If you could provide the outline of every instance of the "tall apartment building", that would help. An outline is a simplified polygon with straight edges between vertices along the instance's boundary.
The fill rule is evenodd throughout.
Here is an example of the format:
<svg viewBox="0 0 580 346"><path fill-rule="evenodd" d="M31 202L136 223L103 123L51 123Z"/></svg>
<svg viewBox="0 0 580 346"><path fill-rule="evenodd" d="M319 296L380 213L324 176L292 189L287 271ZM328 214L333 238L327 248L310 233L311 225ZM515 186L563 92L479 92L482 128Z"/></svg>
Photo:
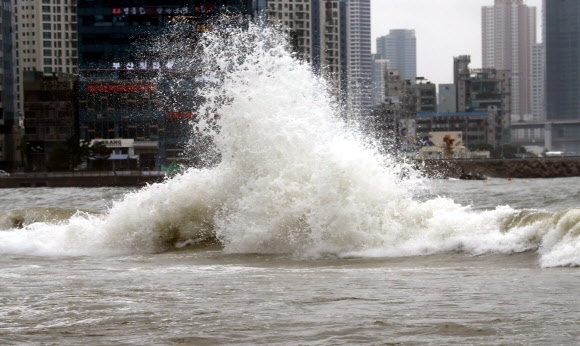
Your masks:
<svg viewBox="0 0 580 346"><path fill-rule="evenodd" d="M552 122L552 129L547 129L551 135L552 150L559 150L580 153L580 43L580 25L578 25L578 19L580 12L580 1L570 0L563 0L555 1L551 0L544 3L544 32L546 79L545 89L546 103L545 107L547 120Z"/></svg>
<svg viewBox="0 0 580 346"><path fill-rule="evenodd" d="M372 71L371 36L371 0L348 0L349 26L349 74L350 78L349 85L350 89L349 94L353 110L360 115L370 115L370 111L372 107L372 79L371 75Z"/></svg>
<svg viewBox="0 0 580 346"><path fill-rule="evenodd" d="M545 56L544 43L537 43L532 46L531 65L531 82L530 80L531 88L530 94L531 100L531 112L533 121L540 121L545 120L544 106L545 78Z"/></svg>
<svg viewBox="0 0 580 346"><path fill-rule="evenodd" d="M19 137L19 118L16 111L16 79L14 74L15 70L14 38L13 25L13 2L10 0L2 0L0 6L0 44L3 48L0 52L0 151L0 168L6 170L13 170L20 160L20 152L18 147Z"/></svg>
<svg viewBox="0 0 580 346"><path fill-rule="evenodd" d="M23 71L38 71L49 75L54 72L71 73L76 73L78 65L77 36L77 0L23 0L15 2L15 31L17 64L16 68L18 89L17 99L19 111L23 114Z"/></svg>
<svg viewBox="0 0 580 346"><path fill-rule="evenodd" d="M531 114L531 101L530 94L531 86L530 77L531 71L530 62L532 45L536 43L536 8L525 5L522 0L495 0L494 6L482 6L482 68L493 68L501 70L509 70L511 74L511 115L514 120L520 120L525 115Z"/></svg>
<svg viewBox="0 0 580 346"><path fill-rule="evenodd" d="M389 68L398 70L403 79L414 80L417 75L417 55L415 30L397 29L395 30L390 30L388 35L382 36L376 39L377 49L377 54L381 55L383 59L389 60Z"/></svg>
<svg viewBox="0 0 580 346"><path fill-rule="evenodd" d="M267 0L267 7L268 17L270 21L281 23L289 34L290 43L299 56L311 63L314 71L323 74L336 88L336 94L340 101L349 105L351 112L359 114L369 114L372 106L372 68L370 18L370 0L305 0L301 1L287 0Z"/></svg>
<svg viewBox="0 0 580 346"><path fill-rule="evenodd" d="M347 2L343 0L305 0L301 2L295 2L291 0L267 0L267 13L269 21L282 24L284 29L288 34L291 47L300 58L311 63L314 71L324 76L332 85L338 98L345 103L348 90L348 10Z"/></svg>
<svg viewBox="0 0 580 346"><path fill-rule="evenodd" d="M386 95L385 84L386 86L385 80L389 66L388 64L388 60L380 58L380 55L375 55L373 62L372 78L373 82L372 101L373 107L377 106L385 102Z"/></svg>

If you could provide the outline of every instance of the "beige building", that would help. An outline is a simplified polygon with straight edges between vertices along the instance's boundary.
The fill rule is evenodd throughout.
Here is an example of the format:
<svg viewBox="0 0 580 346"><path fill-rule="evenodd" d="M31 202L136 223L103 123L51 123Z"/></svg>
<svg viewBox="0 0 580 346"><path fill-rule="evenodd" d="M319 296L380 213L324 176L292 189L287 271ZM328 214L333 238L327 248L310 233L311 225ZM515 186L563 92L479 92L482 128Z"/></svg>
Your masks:
<svg viewBox="0 0 580 346"><path fill-rule="evenodd" d="M493 68L501 70L509 70L511 74L511 116L514 121L523 120L525 116L531 114L531 99L530 95L531 89L531 50L536 41L536 8L525 5L523 0L495 0L494 6L482 6L482 68Z"/></svg>
<svg viewBox="0 0 580 346"><path fill-rule="evenodd" d="M68 73L77 73L77 4L76 0L28 0L16 2L15 9L16 70L17 82L17 109L23 115L23 71L38 71L48 75L55 72Z"/></svg>
<svg viewBox="0 0 580 346"><path fill-rule="evenodd" d="M314 0L306 0L299 2L291 0L269 0L267 4L268 18L270 22L279 23L288 34L291 48L302 59L312 64L313 68L331 82L338 97L344 86L346 76L347 56L343 53L347 51L345 32L340 30L342 25L343 29L347 25L344 8L340 8L346 5L342 0L328 0L324 1Z"/></svg>
<svg viewBox="0 0 580 346"><path fill-rule="evenodd" d="M371 53L371 33L370 0L267 0L267 7L268 17L271 22L280 22L289 34L291 44L299 56L312 64L314 70L322 74L335 87L336 95L344 104L348 104L351 114L369 115L372 104L372 90L373 86L372 77L373 61Z"/></svg>
<svg viewBox="0 0 580 346"><path fill-rule="evenodd" d="M372 107L372 65L373 63L371 51L371 0L348 0L348 42L349 48L348 52L349 68L349 94L350 102L355 113L364 116L369 114Z"/></svg>

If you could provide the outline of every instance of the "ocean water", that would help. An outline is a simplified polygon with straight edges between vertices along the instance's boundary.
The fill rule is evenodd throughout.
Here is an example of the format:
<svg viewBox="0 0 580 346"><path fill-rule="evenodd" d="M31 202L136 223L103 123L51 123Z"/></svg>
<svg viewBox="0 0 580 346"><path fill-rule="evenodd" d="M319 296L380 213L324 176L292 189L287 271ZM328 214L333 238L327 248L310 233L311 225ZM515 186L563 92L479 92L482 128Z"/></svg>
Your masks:
<svg viewBox="0 0 580 346"><path fill-rule="evenodd" d="M576 325L580 315L580 236L580 178L476 181L430 180L380 150L360 132L352 119L345 119L327 91L330 87L284 49L281 36L251 27L245 31L232 31L216 39L211 32L200 42L204 52L175 65L197 67L213 81L201 91L207 112L221 115L217 122L206 117L191 125L194 135L210 136L220 161L206 168L191 168L164 182L139 189L24 188L0 190L0 344L110 345L115 344L304 344L573 344L580 340Z"/></svg>

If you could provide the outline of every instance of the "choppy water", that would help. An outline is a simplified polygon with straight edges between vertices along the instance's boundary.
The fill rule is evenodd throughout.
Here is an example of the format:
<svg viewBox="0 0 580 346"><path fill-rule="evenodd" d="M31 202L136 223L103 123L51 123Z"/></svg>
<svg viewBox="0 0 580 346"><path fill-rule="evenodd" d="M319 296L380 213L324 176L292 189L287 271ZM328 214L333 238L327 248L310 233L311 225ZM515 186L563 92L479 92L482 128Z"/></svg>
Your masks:
<svg viewBox="0 0 580 346"><path fill-rule="evenodd" d="M208 109L220 113L219 130L203 120L195 126L212 138L222 160L210 169L191 169L163 183L140 189L9 189L0 191L0 343L83 344L393 344L567 344L579 341L576 322L580 316L580 276L576 268L580 263L579 178L517 180L463 181L427 180L388 156L382 156L358 131L340 118L331 98L323 91L326 84L280 47L277 36L251 30L247 33L230 32L226 46L210 37L203 43L208 60L195 61L197 67L212 63L216 84L203 90Z"/></svg>

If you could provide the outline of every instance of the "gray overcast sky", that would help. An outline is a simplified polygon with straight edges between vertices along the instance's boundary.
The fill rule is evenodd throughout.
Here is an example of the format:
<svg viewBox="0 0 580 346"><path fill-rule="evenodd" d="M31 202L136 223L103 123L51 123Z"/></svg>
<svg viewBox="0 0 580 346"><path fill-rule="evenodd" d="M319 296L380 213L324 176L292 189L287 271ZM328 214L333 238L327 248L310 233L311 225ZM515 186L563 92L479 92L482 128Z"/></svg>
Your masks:
<svg viewBox="0 0 580 346"><path fill-rule="evenodd" d="M371 0L372 50L376 52L376 38L388 34L390 29L415 29L417 41L417 74L437 84L452 83L452 71L453 57L460 55L471 55L471 68L481 68L481 7L493 5L494 0ZM542 0L523 0L527 5L536 7L538 24L540 25L542 14ZM538 42L541 41L541 31L538 25Z"/></svg>

